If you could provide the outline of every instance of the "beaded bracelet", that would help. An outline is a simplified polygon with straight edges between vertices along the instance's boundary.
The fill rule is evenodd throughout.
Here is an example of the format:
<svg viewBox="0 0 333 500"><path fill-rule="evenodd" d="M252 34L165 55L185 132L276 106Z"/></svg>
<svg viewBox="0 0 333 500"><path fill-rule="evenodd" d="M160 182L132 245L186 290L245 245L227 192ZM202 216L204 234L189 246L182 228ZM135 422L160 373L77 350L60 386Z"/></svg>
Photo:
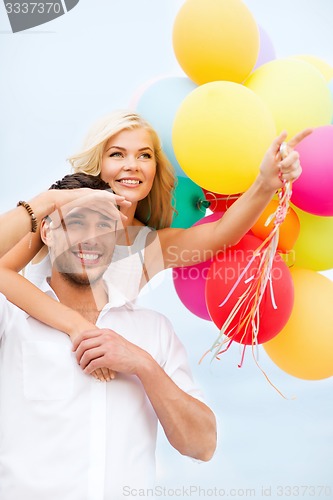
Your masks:
<svg viewBox="0 0 333 500"><path fill-rule="evenodd" d="M31 231L32 233L36 233L38 226L37 218L36 217L31 207L27 202L23 201L19 201L17 204L17 207L22 206L25 208L30 216L31 220Z"/></svg>

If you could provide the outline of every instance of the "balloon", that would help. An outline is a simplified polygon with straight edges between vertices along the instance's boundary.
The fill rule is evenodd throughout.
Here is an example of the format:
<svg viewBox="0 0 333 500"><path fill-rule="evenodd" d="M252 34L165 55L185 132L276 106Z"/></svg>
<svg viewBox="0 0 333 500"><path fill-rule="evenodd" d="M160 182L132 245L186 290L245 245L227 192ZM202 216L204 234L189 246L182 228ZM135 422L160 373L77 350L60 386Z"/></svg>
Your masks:
<svg viewBox="0 0 333 500"><path fill-rule="evenodd" d="M180 104L189 93L197 87L192 81L184 77L169 77L165 78L160 78L152 82L143 92L136 105L136 111L141 115L154 127L161 139L163 149L176 171L177 175L185 175L176 159L172 144L172 128L175 114Z"/></svg>
<svg viewBox="0 0 333 500"><path fill-rule="evenodd" d="M274 60L276 57L275 49L269 36L265 30L259 25L260 45L259 51L258 58L255 65L253 69L255 69L269 61Z"/></svg>
<svg viewBox="0 0 333 500"><path fill-rule="evenodd" d="M206 283L206 301L209 314L219 330L225 322L240 296L244 293L249 285L244 282L252 276L258 265L257 260L251 265L225 304L220 307L236 283L238 278L249 262L253 255L254 250L258 248L262 241L257 237L247 234L239 243L214 259L207 276ZM260 325L257 339L258 343L266 342L278 334L286 323L291 313L293 302L293 287L289 269L277 253L274 258L272 270L272 277L273 299L269 285L266 287L262 301L259 307ZM251 327L242 326L239 332L235 329L228 336L236 342L249 345L253 344ZM231 328L236 327L240 319L240 310L231 323ZM278 308L274 308L274 300Z"/></svg>
<svg viewBox="0 0 333 500"><path fill-rule="evenodd" d="M172 135L175 154L183 170L190 178L204 189L227 194L243 192L251 185L257 175L262 158L276 134L273 118L262 100L253 92L242 85L231 82L213 82L200 86L191 92L182 102L175 116Z"/></svg>
<svg viewBox="0 0 333 500"><path fill-rule="evenodd" d="M173 46L176 57L180 65L189 78L199 85L213 81L226 80L241 83L246 78L253 68L257 59L259 50L259 29L251 12L241 0L191 0L184 3L176 16L173 28Z"/></svg>
<svg viewBox="0 0 333 500"><path fill-rule="evenodd" d="M178 177L177 184L174 193L173 207L176 209L171 226L174 228L187 228L191 226L205 215L206 209L205 197L202 189L188 178L186 177Z"/></svg>
<svg viewBox="0 0 333 500"><path fill-rule="evenodd" d="M302 174L293 187L293 191L291 199L293 204L305 211L315 215L324 216L333 216L333 125L322 126L317 128L298 145L295 149L299 152L302 166Z"/></svg>
<svg viewBox="0 0 333 500"><path fill-rule="evenodd" d="M299 209L293 205L295 211L298 216L300 223L300 233L292 251L288 257L288 264L311 269L317 271L327 270L333 268L333 217L321 217L310 214Z"/></svg>
<svg viewBox="0 0 333 500"><path fill-rule="evenodd" d="M293 310L287 323L281 331L275 338L264 344L264 348L268 355L276 365L289 374L302 379L311 380L323 379L333 375L333 282L327 278L311 270L299 268L292 268L291 273L295 290L295 298Z"/></svg>
<svg viewBox="0 0 333 500"><path fill-rule="evenodd" d="M239 198L242 193L232 194L228 194L230 195L216 193L203 189L205 196L206 200L210 203L209 208L212 212L224 212Z"/></svg>
<svg viewBox="0 0 333 500"><path fill-rule="evenodd" d="M147 90L147 89L158 81L166 78L170 78L173 76L169 74L162 74L164 75L159 75L152 78L146 81L136 89L130 100L128 107L130 109L131 109L135 110L137 106L139 101Z"/></svg>
<svg viewBox="0 0 333 500"><path fill-rule="evenodd" d="M332 102L333 102L333 79L329 82L328 86L329 90L330 90ZM333 125L333 115L332 113L332 118L331 122Z"/></svg>
<svg viewBox="0 0 333 500"><path fill-rule="evenodd" d="M279 237L277 249L283 253L289 252L293 247L300 233L300 224L299 219L295 211L290 206L285 219L279 227ZM271 200L261 215L251 229L252 233L263 240L270 234L274 227L274 217L267 227L264 225L270 215L275 213L279 204L278 200Z"/></svg>
<svg viewBox="0 0 333 500"><path fill-rule="evenodd" d="M259 67L248 78L243 84L263 99L273 115L278 133L285 129L291 137L305 128L326 125L331 122L333 106L329 90L321 73L312 65L304 61L289 58L271 61Z"/></svg>
<svg viewBox="0 0 333 500"><path fill-rule="evenodd" d="M177 294L184 306L194 314L203 319L211 321L207 308L205 297L205 293L206 277L213 259L212 258L194 265L176 268L173 269L173 281L175 288ZM204 224L218 220L223 216L223 213L216 213L199 220L195 225Z"/></svg>
<svg viewBox="0 0 333 500"><path fill-rule="evenodd" d="M292 56L297 59L303 60L311 64L319 70L326 81L327 82L329 82L333 77L333 67L330 65L325 61L319 58L312 55L299 55L295 56Z"/></svg>

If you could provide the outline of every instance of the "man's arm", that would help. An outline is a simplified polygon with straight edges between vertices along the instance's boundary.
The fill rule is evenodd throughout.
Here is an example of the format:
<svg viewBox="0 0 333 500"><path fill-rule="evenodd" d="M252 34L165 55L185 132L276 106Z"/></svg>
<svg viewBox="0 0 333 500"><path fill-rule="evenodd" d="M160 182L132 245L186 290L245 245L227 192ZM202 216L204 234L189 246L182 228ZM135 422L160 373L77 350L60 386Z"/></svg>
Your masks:
<svg viewBox="0 0 333 500"><path fill-rule="evenodd" d="M106 367L118 372L138 376L171 445L182 454L204 461L208 461L212 457L216 447L216 421L213 412L202 402L180 389L148 352L135 345L113 331L104 329L86 332L75 339L73 346L78 361L82 369L88 374L100 367Z"/></svg>

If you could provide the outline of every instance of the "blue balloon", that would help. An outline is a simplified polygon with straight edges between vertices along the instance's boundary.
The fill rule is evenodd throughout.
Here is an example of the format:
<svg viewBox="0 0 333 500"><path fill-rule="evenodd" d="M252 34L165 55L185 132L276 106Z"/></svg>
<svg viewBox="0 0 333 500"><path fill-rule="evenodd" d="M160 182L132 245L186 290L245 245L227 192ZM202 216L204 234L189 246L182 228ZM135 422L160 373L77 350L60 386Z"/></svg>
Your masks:
<svg viewBox="0 0 333 500"><path fill-rule="evenodd" d="M169 160L173 165L178 176L187 177L176 159L173 148L172 141L172 131L174 119L177 111L180 105L187 95L198 86L189 79L185 77L167 77L158 80L151 85L143 92L136 105L136 111L148 121L157 132L161 140L163 149Z"/></svg>

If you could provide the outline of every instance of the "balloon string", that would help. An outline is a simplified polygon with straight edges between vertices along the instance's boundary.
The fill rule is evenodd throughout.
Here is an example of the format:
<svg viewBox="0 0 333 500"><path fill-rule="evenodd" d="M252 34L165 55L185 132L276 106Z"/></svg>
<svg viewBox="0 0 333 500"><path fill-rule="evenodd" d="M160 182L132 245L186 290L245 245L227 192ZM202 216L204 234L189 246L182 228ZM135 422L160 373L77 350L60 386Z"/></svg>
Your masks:
<svg viewBox="0 0 333 500"><path fill-rule="evenodd" d="M240 362L238 365L239 368L241 368L243 364L244 361L246 346L247 348L246 343L243 348Z"/></svg>
<svg viewBox="0 0 333 500"><path fill-rule="evenodd" d="M243 282L248 285L246 289L238 299L221 328L218 337L211 347L211 349L205 353L200 362L208 352L213 352L213 359L220 359L219 356L228 350L236 335L244 328L244 332L239 342L243 344L249 329L251 329L251 338L252 354L257 366L270 384L283 398L287 399L283 394L271 381L259 364L254 352L254 348L258 348L258 337L260 326L260 318L259 309L268 284L268 288L273 308L277 310L277 305L275 299L272 278L272 269L277 249L279 237L279 228L286 217L292 192L291 187L291 183L284 181L283 185L278 194L279 202L276 212L269 216L265 224L268 225L274 217L274 226L271 232L253 253L252 257L243 270L227 295L224 300L220 303L219 307L223 307L234 293L237 287L254 261L259 257L259 262L258 267L251 276ZM238 366L242 367L244 361L246 344L245 343L240 362ZM238 323L231 327L233 321L239 315ZM227 342L227 347L223 349L222 348ZM222 199L229 199L224 197Z"/></svg>
<svg viewBox="0 0 333 500"><path fill-rule="evenodd" d="M262 368L258 362L258 361L253 351L253 344L252 346L252 352L253 358L257 366L268 382L278 393L281 396L285 399L288 400L294 400L296 399L294 395L290 398L286 397L270 379L266 373Z"/></svg>

